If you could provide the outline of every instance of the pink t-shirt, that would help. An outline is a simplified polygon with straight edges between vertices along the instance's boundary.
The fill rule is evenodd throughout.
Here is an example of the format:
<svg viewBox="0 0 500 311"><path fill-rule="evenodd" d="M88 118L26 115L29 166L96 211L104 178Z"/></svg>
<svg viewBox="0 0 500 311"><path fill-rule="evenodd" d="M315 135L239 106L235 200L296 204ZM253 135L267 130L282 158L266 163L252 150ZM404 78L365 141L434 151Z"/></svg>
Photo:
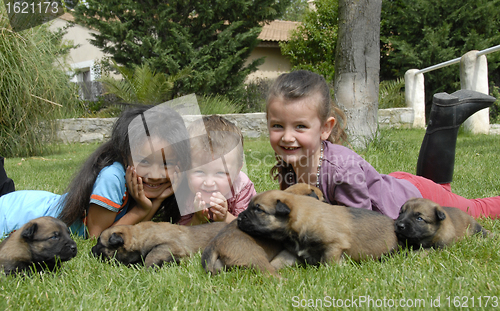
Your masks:
<svg viewBox="0 0 500 311"><path fill-rule="evenodd" d="M237 216L248 207L248 205L251 199L256 193L256 191L253 183L245 173L240 171L240 172L233 183L234 195L228 200L228 212L232 214L233 216ZM178 223L182 225L186 225L189 224L194 214L189 214L181 217ZM194 195L189 197L187 203L188 204L192 205L194 201Z"/></svg>

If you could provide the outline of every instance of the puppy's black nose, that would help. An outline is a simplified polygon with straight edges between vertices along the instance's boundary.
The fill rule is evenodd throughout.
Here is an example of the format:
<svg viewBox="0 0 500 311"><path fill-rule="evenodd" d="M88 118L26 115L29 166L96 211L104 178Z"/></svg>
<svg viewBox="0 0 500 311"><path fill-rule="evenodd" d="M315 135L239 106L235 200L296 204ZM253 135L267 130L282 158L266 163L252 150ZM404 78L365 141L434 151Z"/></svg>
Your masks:
<svg viewBox="0 0 500 311"><path fill-rule="evenodd" d="M396 229L402 231L406 229L404 228L406 228L404 223L400 222L399 222L397 223L396 224Z"/></svg>
<svg viewBox="0 0 500 311"><path fill-rule="evenodd" d="M247 217L246 213L240 213L237 218L238 220L239 223L241 220L248 218Z"/></svg>

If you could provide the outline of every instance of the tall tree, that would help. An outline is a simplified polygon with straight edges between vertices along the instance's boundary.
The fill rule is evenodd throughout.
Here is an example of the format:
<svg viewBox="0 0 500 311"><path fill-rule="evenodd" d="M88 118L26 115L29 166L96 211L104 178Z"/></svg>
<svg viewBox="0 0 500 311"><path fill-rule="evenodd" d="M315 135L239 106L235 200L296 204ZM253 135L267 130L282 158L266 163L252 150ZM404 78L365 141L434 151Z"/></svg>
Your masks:
<svg viewBox="0 0 500 311"><path fill-rule="evenodd" d="M339 107L345 111L347 118L347 130L351 138L351 143L356 147L365 147L373 138L377 129L378 90L379 86L380 56L380 16L382 0L339 0L339 26L338 41L336 51L334 90L335 100Z"/></svg>
<svg viewBox="0 0 500 311"><path fill-rule="evenodd" d="M289 21L303 21L304 16L307 12L309 7L308 0L291 0L291 3L287 8L283 16L282 15L282 20Z"/></svg>
<svg viewBox="0 0 500 311"><path fill-rule="evenodd" d="M287 56L291 63L294 69L304 69L316 72L324 76L328 81L332 82L334 78L335 51L337 42L338 26L338 0L314 0L315 9L306 11L301 24L292 34L288 42L280 43L283 55Z"/></svg>
<svg viewBox="0 0 500 311"><path fill-rule="evenodd" d="M459 57L471 50L481 50L500 44L500 0L478 0L474 1L458 0L384 0L382 7L381 40L382 44L381 65L381 78L387 80L402 77L408 69L421 69ZM442 91L453 92L460 88L459 68L456 64L430 72L425 75L426 98L429 103L433 94ZM489 77L500 84L500 74L498 70L500 63L500 53L496 52L488 55Z"/></svg>
<svg viewBox="0 0 500 311"><path fill-rule="evenodd" d="M277 1L273 0L174 0L170 1L148 0L134 0L112 1L87 0L85 4L77 7L75 13L76 21L87 25L99 31L91 42L105 52L111 54L118 64L129 67L133 64L139 65L147 59L157 72L163 72L169 75L174 75L184 68L192 68L189 77L180 80L176 87L177 93L186 93L193 92L210 94L214 93L234 95L242 89L244 80L248 74L256 70L257 66L262 63L264 59L258 59L245 66L245 62L251 52L257 45L262 23L273 20L283 14L290 0Z"/></svg>

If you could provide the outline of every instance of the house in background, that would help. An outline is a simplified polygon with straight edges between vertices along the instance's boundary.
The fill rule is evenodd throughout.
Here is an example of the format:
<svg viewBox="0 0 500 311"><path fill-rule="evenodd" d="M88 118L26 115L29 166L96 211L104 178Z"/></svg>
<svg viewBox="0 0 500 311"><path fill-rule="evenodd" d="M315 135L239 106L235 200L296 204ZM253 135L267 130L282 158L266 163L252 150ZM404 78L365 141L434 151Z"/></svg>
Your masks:
<svg viewBox="0 0 500 311"><path fill-rule="evenodd" d="M96 96L101 94L100 83L93 83L99 76L99 72L95 72L95 65L100 60L111 55L105 53L88 41L93 38L91 34L98 32L77 24L72 27L68 28L64 39L73 41L77 48L70 50L69 57L70 64L73 72L71 81L80 84L82 87L81 97L88 100L95 100ZM291 69L290 63L281 53L279 42L288 41L290 30L295 29L299 24L298 22L282 21L275 20L268 24L264 25L261 33L258 38L262 40L249 57L248 62L257 58L265 57L264 63L258 67L257 71L248 76L247 81L251 81L260 78L275 78L282 73L287 72ZM69 22L74 22L74 17L69 13L65 13L52 21L51 28L56 29L67 26Z"/></svg>
<svg viewBox="0 0 500 311"><path fill-rule="evenodd" d="M81 98L87 100L98 100L95 98L103 92L100 83L93 83L99 76L100 72L96 72L95 64L105 57L109 57L98 48L91 44L89 40L93 38L91 34L97 32L88 28L75 23L74 26L67 29L67 33L64 37L65 40L72 41L77 48L69 50L69 61L72 71L68 73L72 76L70 81L77 83L81 86L80 91ZM54 30L68 26L69 22L74 22L74 18L69 12L64 14L55 19L51 23L50 28Z"/></svg>
<svg viewBox="0 0 500 311"><path fill-rule="evenodd" d="M250 81L261 78L265 78L272 79L277 77L281 74L290 71L291 67L290 61L281 54L281 49L278 43L288 41L290 35L290 31L296 29L300 23L298 22L276 20L264 26L258 38L262 41L252 52L247 61L248 62L261 57L265 57L263 64L259 66L257 71L251 74L247 77L247 81Z"/></svg>

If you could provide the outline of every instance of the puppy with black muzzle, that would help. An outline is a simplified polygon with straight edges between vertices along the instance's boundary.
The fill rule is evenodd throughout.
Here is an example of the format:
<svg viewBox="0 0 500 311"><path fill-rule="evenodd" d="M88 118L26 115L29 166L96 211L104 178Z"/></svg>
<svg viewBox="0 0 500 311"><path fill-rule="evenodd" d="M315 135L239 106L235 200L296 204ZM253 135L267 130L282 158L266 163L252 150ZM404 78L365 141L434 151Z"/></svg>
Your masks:
<svg viewBox="0 0 500 311"><path fill-rule="evenodd" d="M281 243L276 241L259 237L253 237L240 230L238 227L237 219L235 219L224 228L219 233L207 246L202 254L201 260L204 270L208 273L217 274L222 270L226 270L232 267L236 267L253 268L262 272L267 272L275 276L279 276L275 271L285 266L293 265L296 260L295 256L286 251Z"/></svg>
<svg viewBox="0 0 500 311"><path fill-rule="evenodd" d="M0 269L3 269L6 275L24 272L30 273L30 268L37 270L47 270L52 271L59 267L61 262L68 261L77 255L77 246L74 240L72 240L68 227L61 221L53 217L47 216L43 216L30 221L14 232L0 244Z"/></svg>
<svg viewBox="0 0 500 311"><path fill-rule="evenodd" d="M114 259L126 265L139 264L144 263L145 267L162 266L164 262L177 262L184 257L188 257L201 250L202 251L211 239L223 228L228 224L220 222L209 223L193 226L186 226L173 224L166 222L155 222L149 221L140 223L133 225L123 225L113 226L103 231L97 241L96 245L92 247L91 251L93 255L102 259Z"/></svg>
<svg viewBox="0 0 500 311"><path fill-rule="evenodd" d="M241 267L254 268L262 272L267 272L278 277L276 271L283 267L293 265L297 260L296 256L284 249L283 243L264 237L251 236L238 228L237 220L234 220L215 237L208 245L205 249L201 257L202 265L206 272L217 274L221 270L233 267ZM322 201L324 196L319 189L304 183L299 183L288 188L284 191L301 195L306 195Z"/></svg>
<svg viewBox="0 0 500 311"><path fill-rule="evenodd" d="M390 253L398 247L397 240L394 232L392 219L384 215L368 210L342 206L331 205L307 196L297 195L278 190L270 190L254 196L247 209L238 216L238 228L252 236L271 238L284 244L287 250L298 257L300 261L312 265L328 262L339 262L345 253L355 261L374 258L379 259L384 254Z"/></svg>
<svg viewBox="0 0 500 311"><path fill-rule="evenodd" d="M470 236L479 233L484 237L490 236L492 234L483 228L479 223L466 213L457 208L449 207L443 207L436 203L430 200L421 198L414 198L407 201L401 208L399 216L395 222L395 231L399 241L402 246L412 247L413 249L426 248L442 248L466 236Z"/></svg>

